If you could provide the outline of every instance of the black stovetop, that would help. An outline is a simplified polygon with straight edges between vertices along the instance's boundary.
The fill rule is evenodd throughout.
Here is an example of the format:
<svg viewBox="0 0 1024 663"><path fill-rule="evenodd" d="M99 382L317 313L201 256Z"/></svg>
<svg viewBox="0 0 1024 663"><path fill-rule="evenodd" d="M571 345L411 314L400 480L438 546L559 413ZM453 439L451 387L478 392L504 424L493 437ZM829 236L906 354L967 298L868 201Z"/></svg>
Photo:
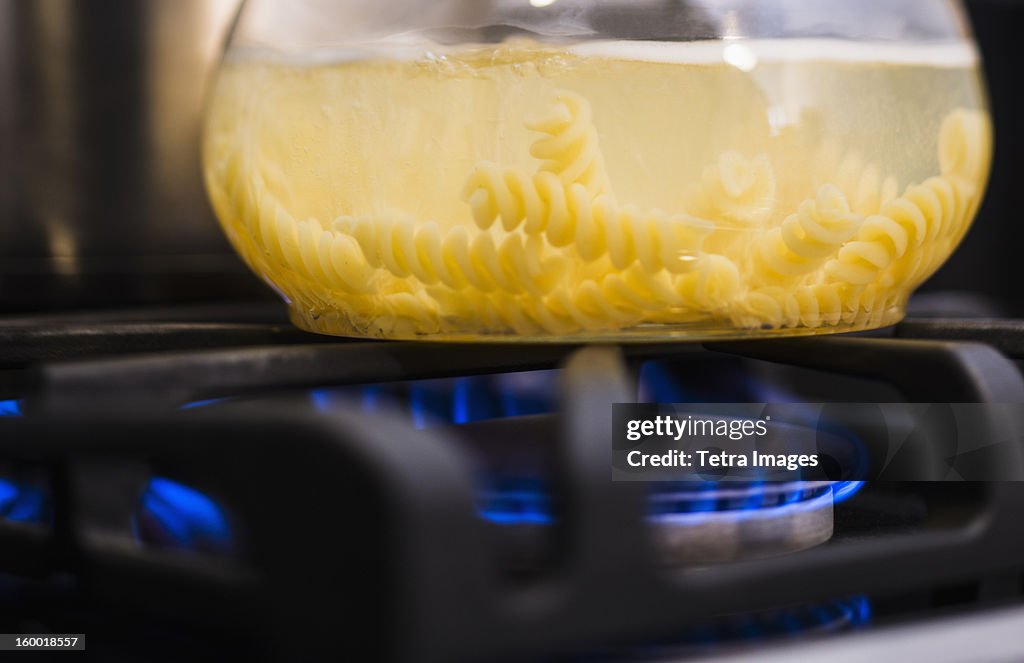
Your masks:
<svg viewBox="0 0 1024 663"><path fill-rule="evenodd" d="M264 658L336 658L355 653L402 660L611 659L729 652L729 644L798 633L814 636L941 608L1018 601L1024 592L1024 537L1017 526L1024 490L1019 484L870 484L835 508L834 535L823 545L787 555L700 565L667 566L650 543L646 485L609 482L610 403L685 398L698 401L903 400L914 402L1024 402L1024 385L1017 363L1024 350L1024 322L1005 320L912 320L876 334L707 344L647 344L623 346L437 344L343 340L305 334L288 327L278 309L238 305L0 320L0 414L0 463L0 569L14 599L0 603L0 625L7 629L90 632L92 651L162 660L230 650ZM543 532L544 552L529 565L507 563L518 539L481 515L479 472L498 448L516 464L520 448L534 451L530 489L544 491L558 515L525 513ZM185 524L167 511L173 504L190 510ZM5 485L23 494L5 499Z"/></svg>

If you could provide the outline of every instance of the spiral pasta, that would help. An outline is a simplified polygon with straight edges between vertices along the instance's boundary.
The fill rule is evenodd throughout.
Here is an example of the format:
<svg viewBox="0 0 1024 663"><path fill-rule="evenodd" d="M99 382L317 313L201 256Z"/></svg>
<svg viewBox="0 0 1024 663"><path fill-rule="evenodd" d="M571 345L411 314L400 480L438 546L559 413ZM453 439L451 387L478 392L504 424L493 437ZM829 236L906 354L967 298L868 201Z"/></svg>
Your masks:
<svg viewBox="0 0 1024 663"><path fill-rule="evenodd" d="M953 111L945 118L940 128L939 151L940 172L944 176L959 178L972 185L983 181L987 174L992 139L990 122L986 114L980 111L961 108Z"/></svg>
<svg viewBox="0 0 1024 663"><path fill-rule="evenodd" d="M473 322L485 331L501 333L510 330L526 334L544 333L553 334L568 334L587 328L614 328L636 324L641 316L606 305L604 310L594 309L588 298L588 281L571 291L563 287L545 297L515 295L500 291L488 293L472 290L457 292L440 285L430 287L428 291L438 303L442 325L450 325L456 329L468 322Z"/></svg>
<svg viewBox="0 0 1024 663"><path fill-rule="evenodd" d="M738 269L727 257L707 254L701 257L699 265L690 273L673 276L664 271L652 274L635 265L623 271L609 274L600 279L587 280L572 288L558 289L548 297L547 309L555 315L561 325L571 322L583 329L597 329L610 324L617 328L629 326L643 320L684 320L688 312L705 314L726 311L741 293L742 287ZM550 324L550 320L541 320L544 325Z"/></svg>
<svg viewBox="0 0 1024 663"><path fill-rule="evenodd" d="M567 90L557 90L553 96L553 103L547 115L526 122L527 128L547 135L533 142L530 151L531 155L542 161L541 172L553 173L565 184L580 184L593 196L610 190L596 129L593 124L591 105L583 96Z"/></svg>
<svg viewBox="0 0 1024 663"><path fill-rule="evenodd" d="M835 175L835 185L848 198L851 211L862 216L866 216L878 213L887 202L898 196L899 183L894 176L882 178L880 169L875 164L865 164L857 153L849 153L838 165Z"/></svg>
<svg viewBox="0 0 1024 663"><path fill-rule="evenodd" d="M508 235L497 243L489 232L471 233L464 227L458 226L443 232L435 222L421 223L401 218L341 217L334 222L334 230L354 238L367 262L374 267L382 268L399 278L413 276L424 284L442 283L456 290L472 287L485 292L500 289L510 293L528 292L542 294L550 290L564 272L565 259L557 256L541 257L541 245L524 240L520 235Z"/></svg>
<svg viewBox="0 0 1024 663"><path fill-rule="evenodd" d="M211 197L225 218L237 219L250 232L229 235L243 257L263 274L274 273L273 285L306 313L301 320L303 325L327 333L338 333L353 329L365 334L385 337L437 332L441 327L437 304L422 290L399 281L388 282L381 279L379 271L367 263L357 242L352 237L325 229L314 218L297 222L281 201L279 192L287 192L283 183L276 180L284 175L272 167L252 165L262 162L258 154L233 153L224 157L218 172L220 177L211 183ZM344 316L335 309L333 304L340 295L345 298ZM269 263L277 265L273 271L263 266Z"/></svg>
<svg viewBox="0 0 1024 663"><path fill-rule="evenodd" d="M440 284L427 289L439 304L440 319L454 321L456 325L465 320L475 320L489 331L515 330L519 333L567 334L581 330L618 329L629 327L645 320L681 321L690 316L696 319L710 311L725 312L741 293L740 275L735 265L724 256L701 256L701 265L691 273L674 276L663 270L655 273L646 272L639 264L594 278L561 284L542 298L497 291L486 293L475 290L455 291Z"/></svg>
<svg viewBox="0 0 1024 663"><path fill-rule="evenodd" d="M208 145L216 155L207 169L213 203L239 253L289 300L294 318L303 326L326 332L408 337L437 333L556 335L630 329L638 325L698 323L698 330L785 328L805 330L888 324L901 314L907 293L941 264L962 236L979 202L991 140L986 114L958 108L943 121L939 138L937 175L899 190L896 180L856 154L834 146L817 148L828 127L808 128L802 120L767 138L765 155L724 152L689 187L659 192L645 184L638 189L682 204L671 212L645 208L617 196L610 182L590 103L576 92L556 91L541 117L525 123L537 136L529 147L536 166L518 169L481 161L468 173L461 195L468 208L458 206L453 190L408 205L436 210L435 221L424 221L402 211L361 213L406 205L413 195L390 198L370 180L387 179L370 172L339 187L320 181L321 170L290 178L285 168L291 147L279 135L253 142L250 136L220 135ZM661 151L644 164L652 169L673 162ZM309 208L337 218L305 218Z"/></svg>
<svg viewBox="0 0 1024 663"><path fill-rule="evenodd" d="M704 254L699 258L698 265L691 273L680 275L674 283L675 290L691 308L714 313L728 311L743 294L744 286L740 271L735 262L725 256L714 254Z"/></svg>
<svg viewBox="0 0 1024 663"><path fill-rule="evenodd" d="M716 163L705 169L698 184L688 188L684 195L684 207L691 215L714 221L757 226L766 222L774 210L776 191L775 177L769 159L763 155L749 159L734 150L721 155Z"/></svg>
<svg viewBox="0 0 1024 663"><path fill-rule="evenodd" d="M840 249L837 256L825 265L825 273L833 280L856 284L867 284L880 278L884 270L893 266L894 271L887 280L894 282L905 280L916 281L928 272L929 266L920 262L921 255L933 253L924 249L933 247L936 242L948 243L949 239L958 235L968 222L972 213L968 185L958 179L942 176L934 176L920 184L910 186L902 196L886 204L879 215L873 215L866 220L855 238ZM898 262L912 246L916 250L909 261ZM930 247L922 247L927 242Z"/></svg>
<svg viewBox="0 0 1024 663"><path fill-rule="evenodd" d="M479 227L488 230L500 217L504 229L510 232L521 227L528 236L544 236L553 247L573 246L584 261L594 261L607 255L616 269L624 269L636 261L652 272L662 268L677 272L688 270L692 264L691 257L700 251L703 240L713 230L710 223L684 214L668 215L658 210L644 211L632 205L621 206L607 193L594 198L581 183L565 184L547 172L529 176L488 163L478 165L470 176L463 194Z"/></svg>
<svg viewBox="0 0 1024 663"><path fill-rule="evenodd" d="M240 177L238 164L232 164L226 170L225 185L230 188L228 199L237 201L236 213L246 222L265 253L273 260L288 267L296 274L337 291L352 294L367 294L377 288L372 269L363 259L359 247L351 238L324 230L316 220L295 221L261 174L255 173L246 178Z"/></svg>
<svg viewBox="0 0 1024 663"><path fill-rule="evenodd" d="M795 288L786 288L778 286L770 286L749 292L733 312L733 322L741 327L754 328L766 325L772 327L792 327L800 325L807 327L833 326L839 324L843 318L844 302L841 292L834 284L820 284Z"/></svg>
<svg viewBox="0 0 1024 663"><path fill-rule="evenodd" d="M815 198L803 201L796 213L786 217L781 226L768 231L755 248L758 280L770 283L803 276L817 269L847 241L856 233L863 219L851 211L846 198L838 188L832 185L824 185L819 189Z"/></svg>

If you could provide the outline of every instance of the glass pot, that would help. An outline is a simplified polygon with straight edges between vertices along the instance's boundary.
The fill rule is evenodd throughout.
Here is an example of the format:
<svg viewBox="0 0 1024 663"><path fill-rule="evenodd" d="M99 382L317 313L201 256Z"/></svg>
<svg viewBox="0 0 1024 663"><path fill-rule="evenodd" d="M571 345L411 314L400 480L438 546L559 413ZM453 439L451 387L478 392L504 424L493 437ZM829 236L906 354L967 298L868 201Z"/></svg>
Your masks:
<svg viewBox="0 0 1024 663"><path fill-rule="evenodd" d="M287 300L294 324L311 331L348 336L474 340L670 340L841 332L889 325L900 320L909 294L944 262L964 236L982 199L990 163L991 134L975 53L958 3L942 0L440 0L250 0L243 5L209 103L203 140L207 189L226 234L246 262Z"/></svg>

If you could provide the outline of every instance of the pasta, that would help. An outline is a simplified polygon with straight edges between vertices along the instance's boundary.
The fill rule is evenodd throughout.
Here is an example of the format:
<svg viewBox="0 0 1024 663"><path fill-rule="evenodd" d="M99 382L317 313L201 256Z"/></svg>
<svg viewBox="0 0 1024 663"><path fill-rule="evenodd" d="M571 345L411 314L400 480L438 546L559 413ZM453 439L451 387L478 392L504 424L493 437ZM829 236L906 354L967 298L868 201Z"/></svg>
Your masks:
<svg viewBox="0 0 1024 663"><path fill-rule="evenodd" d="M336 290L352 294L372 292L375 285L371 277L372 270L362 261L359 249L351 239L323 232L315 220L296 222L258 173L248 178L239 177L238 164L229 164L225 170L225 185L230 188L226 199L236 201L238 216L246 221L251 230L251 238L258 241L264 253L275 262L286 265L295 273ZM254 252L246 248L246 254Z"/></svg>
<svg viewBox="0 0 1024 663"><path fill-rule="evenodd" d="M804 201L796 213L785 218L780 227L770 230L758 242L756 249L758 280L768 283L778 282L807 274L821 267L829 257L857 232L863 219L852 212L843 193L833 185L824 185L819 189L815 198Z"/></svg>
<svg viewBox="0 0 1024 663"><path fill-rule="evenodd" d="M705 254L700 257L697 267L693 272L679 276L674 283L676 292L693 308L714 313L728 311L742 295L744 288L739 268L734 262L727 257L715 254Z"/></svg>
<svg viewBox="0 0 1024 663"><path fill-rule="evenodd" d="M855 239L841 248L837 256L825 265L825 272L833 280L856 284L867 284L881 277L884 271L892 265L892 270L887 279L889 286L902 280L912 287L932 273L948 253L935 247L946 248L959 239L973 215L975 206L974 185L959 175L973 167L978 175L976 159L963 153L963 145L976 144L982 137L965 137L959 133L967 130L984 131L977 123L973 123L960 111L954 111L944 123L939 144L939 159L944 175L931 177L922 183L908 187L902 196L885 204L880 215L869 217ZM907 260L902 260L912 246L916 250Z"/></svg>
<svg viewBox="0 0 1024 663"><path fill-rule="evenodd" d="M736 308L732 316L734 323L741 327L754 328L761 326L780 327L794 327L800 325L807 327L835 326L843 320L844 300L840 288L833 284L819 284L792 289L778 286L771 286L755 290L747 294Z"/></svg>
<svg viewBox="0 0 1024 663"><path fill-rule="evenodd" d="M596 130L592 122L592 112L590 104L583 96L566 90L560 90L554 93L554 102L548 114L526 123L527 128L547 135L533 142L530 151L531 155L543 161L541 172L553 173L565 184L582 184L591 195L606 193L610 188Z"/></svg>
<svg viewBox="0 0 1024 663"><path fill-rule="evenodd" d="M879 168L873 164L865 164L857 153L850 153L839 163L835 175L835 186L842 191L849 201L851 211L863 217L879 213L883 205L898 196L899 184L894 176L882 178Z"/></svg>
<svg viewBox="0 0 1024 663"><path fill-rule="evenodd" d="M616 269L624 269L638 261L651 272L664 268L677 272L685 271L693 265L689 259L700 251L703 240L712 230L712 224L683 214L669 216L658 210L644 211L634 206L621 206L607 193L594 198L581 183L564 184L548 173L543 172L530 176L492 164L481 164L473 172L464 191L477 226L488 230L500 217L504 229L509 232L521 227L528 236L535 237L542 234L553 247L573 246L584 261L594 261L607 255Z"/></svg>
<svg viewBox="0 0 1024 663"><path fill-rule="evenodd" d="M231 153L228 142L214 146L225 153L212 170L211 197L239 253L289 299L297 323L317 331L399 337L478 330L482 333L562 336L583 331L622 330L649 323L713 323L740 329L807 329L878 326L899 317L908 292L938 268L965 232L979 202L991 141L987 117L978 111L955 110L942 122L938 151L939 174L898 191L897 182L854 153L805 147L814 176L781 172L778 182L769 156L725 152L683 193L680 211L668 212L619 201L609 180L588 101L574 92L558 91L546 113L525 125L541 135L529 149L539 163L533 172L482 161L472 169L461 193L471 218L424 222L404 213L364 215L348 212L331 221L297 217L288 178L277 162L251 147ZM809 195L793 209L783 209L780 200L793 201Z"/></svg>
<svg viewBox="0 0 1024 663"><path fill-rule="evenodd" d="M488 293L473 291L462 293L435 286L430 291L440 304L440 317L459 321L469 319L484 320L488 330L514 329L518 332L562 334L585 330L626 328L647 319L684 319L687 314L707 310L726 311L741 291L739 271L726 257L706 255L701 258L701 266L690 273L674 276L663 270L655 273L646 272L639 264L598 277L560 286L542 298L512 295L499 291Z"/></svg>
<svg viewBox="0 0 1024 663"><path fill-rule="evenodd" d="M704 170L699 184L690 187L684 194L684 208L692 215L717 222L733 223L743 226L760 226L768 220L774 209L776 189L774 174L766 155L748 159L738 152L730 151L721 155L716 163Z"/></svg>
<svg viewBox="0 0 1024 663"><path fill-rule="evenodd" d="M338 333L351 329L378 336L409 335L416 333L432 333L441 329L437 305L424 291L399 283L387 283L378 278L378 271L365 261L361 247L353 237L323 229L317 220L296 221L278 198L279 184L275 181L268 183L264 177L275 177L273 168L262 168L245 176L247 169L240 157L224 161L221 171L223 186L211 186L211 198L224 207L222 213L239 218L250 230L249 234L231 237L241 253L251 264L261 265L269 262L287 268L285 272L276 268L273 286L310 314L301 319L304 325L326 333ZM345 297L345 316L340 315L331 304L340 295Z"/></svg>
<svg viewBox="0 0 1024 663"><path fill-rule="evenodd" d="M472 287L485 292L500 289L514 294L526 291L539 294L549 291L564 271L565 260L559 256L540 257L542 247L515 234L508 235L497 244L490 233L478 232L472 235L461 225L444 232L434 223L417 223L407 219L342 217L334 222L334 230L352 236L361 248L366 261L374 267L382 268L399 278L413 276L425 284L443 283L456 290Z"/></svg>
<svg viewBox="0 0 1024 663"><path fill-rule="evenodd" d="M958 178L972 185L980 182L986 177L992 138L990 124L987 115L977 110L957 109L950 113L944 120L940 129L939 152L940 173L945 176Z"/></svg>

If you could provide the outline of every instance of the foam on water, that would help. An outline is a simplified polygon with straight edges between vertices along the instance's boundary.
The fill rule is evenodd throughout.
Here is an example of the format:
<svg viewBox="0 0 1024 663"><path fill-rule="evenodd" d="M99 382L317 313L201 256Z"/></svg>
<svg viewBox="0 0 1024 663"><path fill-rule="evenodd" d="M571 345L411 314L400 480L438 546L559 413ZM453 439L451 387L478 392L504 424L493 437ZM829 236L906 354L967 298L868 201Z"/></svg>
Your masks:
<svg viewBox="0 0 1024 663"><path fill-rule="evenodd" d="M745 69L764 63L824 61L960 68L974 67L980 59L973 43L965 41L937 42L884 42L831 39L775 39L769 40L725 39L688 42L626 41L596 41L564 46L564 50L579 56L644 62L693 65L738 64ZM455 47L418 40L394 38L386 40L299 52L282 51L250 46L232 49L226 57L231 61L267 61L299 67L309 67L377 59L400 61L416 61L455 57L466 52L477 52L484 48L518 48L519 44L472 45ZM541 44L532 47L523 42L522 50L560 50L557 46Z"/></svg>
<svg viewBox="0 0 1024 663"><path fill-rule="evenodd" d="M615 41L593 42L574 46L570 50L578 55L613 59L682 64L716 64L730 61L730 53L747 52L761 62L812 61L832 61L954 67L970 66L977 62L978 54L969 42L920 43L872 42L829 39L754 40L730 40L686 42Z"/></svg>

